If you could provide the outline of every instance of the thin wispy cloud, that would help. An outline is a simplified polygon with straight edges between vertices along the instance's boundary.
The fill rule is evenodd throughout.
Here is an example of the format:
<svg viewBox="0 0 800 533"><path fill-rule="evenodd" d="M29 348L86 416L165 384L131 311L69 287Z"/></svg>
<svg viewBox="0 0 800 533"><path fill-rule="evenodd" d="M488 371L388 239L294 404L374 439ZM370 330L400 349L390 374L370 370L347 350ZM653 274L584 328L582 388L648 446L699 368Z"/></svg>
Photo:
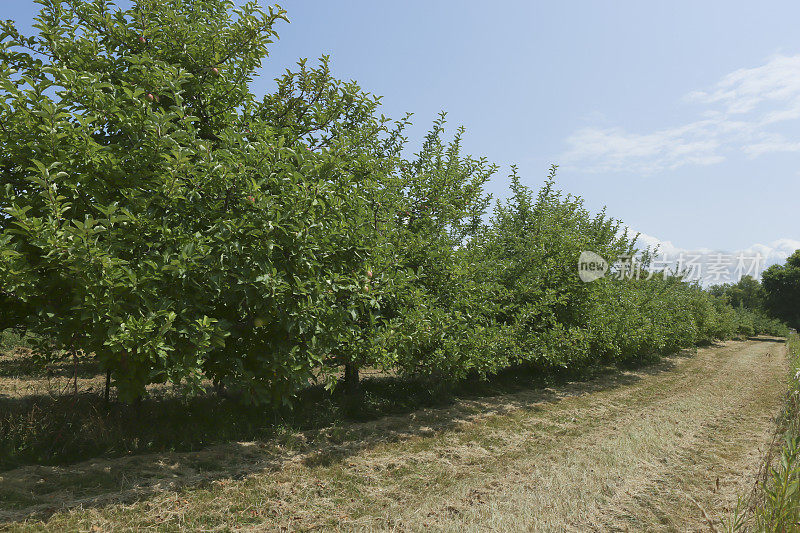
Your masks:
<svg viewBox="0 0 800 533"><path fill-rule="evenodd" d="M767 102L783 105L787 102L797 103L797 99L800 94L800 55L795 56L776 56L762 66L746 69L740 69L725 76L711 90L690 92L688 98L707 103L723 103L727 113L734 114L751 113Z"/></svg>
<svg viewBox="0 0 800 533"><path fill-rule="evenodd" d="M590 127L577 130L566 139L567 149L562 158L566 165L593 172L626 171L648 174L689 165L711 165L724 161L731 153L743 153L752 159L768 153L800 151L800 137L790 138L775 129L779 124L800 120L800 54L793 56L775 56L761 66L737 70L725 76L710 88L691 92L683 98L687 103L700 106L696 119L675 127L667 127L649 132L631 132L619 127L604 128Z"/></svg>

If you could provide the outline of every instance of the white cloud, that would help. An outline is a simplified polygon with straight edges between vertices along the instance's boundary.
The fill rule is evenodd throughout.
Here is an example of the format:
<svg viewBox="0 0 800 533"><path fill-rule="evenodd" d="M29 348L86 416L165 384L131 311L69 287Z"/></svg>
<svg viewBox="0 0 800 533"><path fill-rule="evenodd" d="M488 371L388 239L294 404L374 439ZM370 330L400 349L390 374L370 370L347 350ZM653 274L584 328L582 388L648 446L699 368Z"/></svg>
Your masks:
<svg viewBox="0 0 800 533"><path fill-rule="evenodd" d="M678 255L681 253L685 253L689 250L674 245L671 241L664 241L648 234L639 233L639 237L637 240L637 244L641 247L645 247L655 251L657 249L659 254L664 254L668 256ZM702 252L711 251L707 249L703 249Z"/></svg>
<svg viewBox="0 0 800 533"><path fill-rule="evenodd" d="M706 103L721 103L725 105L727 113L734 114L752 112L766 102L773 102L783 106L787 102L796 103L800 92L800 55L790 56L779 55L774 57L762 66L746 69L740 69L725 76L710 91L697 91L690 93L689 98Z"/></svg>
<svg viewBox="0 0 800 533"><path fill-rule="evenodd" d="M657 258L673 262L682 255L687 260L692 257L700 257L699 261L705 266L706 275L701 275L703 284L707 285L719 282L739 281L734 279L735 267L740 257L747 261L747 267L751 266L758 262L757 276L767 267L774 264L783 264L791 254L800 249L800 240L785 238L778 239L766 244L757 243L743 249L735 250L717 250L708 248L690 249L677 246L670 241L665 241L649 234L640 234L638 241L640 248L658 249ZM709 264L717 260L720 255L724 256L726 264L730 265L730 279L722 279L716 280L707 278ZM629 228L629 232L636 233Z"/></svg>
<svg viewBox="0 0 800 533"><path fill-rule="evenodd" d="M571 147L564 157L568 164L572 162L579 161L589 165L593 171L612 171L627 170L646 173L667 169L672 169L688 164L707 165L720 162L722 158L717 152L719 145L718 141L703 132L708 126L702 121L679 128L661 130L647 134L639 134L629 133L619 128L585 128L574 133L566 140Z"/></svg>
<svg viewBox="0 0 800 533"><path fill-rule="evenodd" d="M783 135L777 134L773 134L765 137L760 141L749 144L743 149L746 154L752 157L757 157L766 153L785 152L795 152L800 151L800 141L788 141Z"/></svg>
<svg viewBox="0 0 800 533"><path fill-rule="evenodd" d="M730 153L741 152L753 159L767 153L800 151L800 139L788 139L770 128L782 123L800 120L800 54L793 56L775 56L759 67L737 70L725 76L709 89L690 92L686 100L706 106L699 110L697 119L676 127L668 127L645 133L630 132L618 127L606 128L588 127L577 130L566 139L567 149L562 158L565 164L587 171L603 172L624 170L647 174L664 170L670 170L686 165L711 165L724 161Z"/></svg>
<svg viewBox="0 0 800 533"><path fill-rule="evenodd" d="M748 253L760 253L765 259L766 266L777 263L784 263L796 250L800 249L800 241L788 238L784 238L773 241L768 244L755 244L742 252Z"/></svg>

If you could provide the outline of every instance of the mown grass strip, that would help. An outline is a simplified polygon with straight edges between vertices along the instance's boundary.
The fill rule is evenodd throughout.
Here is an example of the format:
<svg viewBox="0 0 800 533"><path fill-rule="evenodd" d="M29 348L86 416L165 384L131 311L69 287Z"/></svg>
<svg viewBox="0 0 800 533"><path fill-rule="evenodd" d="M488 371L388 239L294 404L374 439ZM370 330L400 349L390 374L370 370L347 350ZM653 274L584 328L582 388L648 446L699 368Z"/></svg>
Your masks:
<svg viewBox="0 0 800 533"><path fill-rule="evenodd" d="M748 505L740 505L726 525L726 530L732 532L756 531L781 533L800 530L800 335L794 331L787 339L788 372L786 401L778 421L774 446L766 458L763 473Z"/></svg>

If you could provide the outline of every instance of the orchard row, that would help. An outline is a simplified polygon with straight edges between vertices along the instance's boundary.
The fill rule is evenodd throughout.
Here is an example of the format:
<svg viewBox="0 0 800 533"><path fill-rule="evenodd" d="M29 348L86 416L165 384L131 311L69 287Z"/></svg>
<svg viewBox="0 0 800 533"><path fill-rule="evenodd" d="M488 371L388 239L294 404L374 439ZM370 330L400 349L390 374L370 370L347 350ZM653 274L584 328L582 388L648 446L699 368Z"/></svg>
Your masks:
<svg viewBox="0 0 800 533"><path fill-rule="evenodd" d="M226 0L139 0L122 12L105 1L44 0L33 37L22 36L9 21L0 26L0 270L0 329L15 326L35 334L43 357L94 357L124 399L133 400L152 382L175 382L199 388L206 378L252 402L284 403L320 373L333 386L343 369L351 386L364 366L451 380L488 375L516 365L533 365L543 370L653 357L717 338L780 330L780 325L677 279L579 281L576 260L583 249L608 257L637 253L635 239L604 213L591 215L580 200L556 190L554 169L541 190L529 190L513 172L510 200L493 205L483 188L497 167L462 153L460 129L448 140L442 116L411 156L404 133L410 119L392 121L379 114L379 100L353 83L333 78L324 57L315 68L303 62L277 80L275 90L259 99L249 87L285 14L278 7L264 11L254 2L238 8Z"/></svg>

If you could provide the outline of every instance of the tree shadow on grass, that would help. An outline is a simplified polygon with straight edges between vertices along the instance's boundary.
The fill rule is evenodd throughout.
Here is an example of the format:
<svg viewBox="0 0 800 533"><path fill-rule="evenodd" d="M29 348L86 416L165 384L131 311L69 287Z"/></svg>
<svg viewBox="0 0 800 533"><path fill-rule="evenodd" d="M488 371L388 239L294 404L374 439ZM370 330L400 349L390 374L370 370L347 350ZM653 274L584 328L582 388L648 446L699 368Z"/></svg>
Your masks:
<svg viewBox="0 0 800 533"><path fill-rule="evenodd" d="M331 465L374 446L453 429L476 418L509 413L520 409L537 410L562 399L633 384L646 374L654 375L673 369L675 357L639 367L636 373L617 371L611 367L576 373L543 373L534 369L516 368L487 380L450 384L393 377L365 378L357 395L351 396L314 387L304 391L293 409L278 411L246 407L210 394L186 400L166 394L145 399L138 407L115 403L108 409L97 394L81 394L77 396L0 398L0 502L0 523L29 517L44 518L60 510L77 507L101 507L111 503L133 501L156 493L188 486L200 486L217 480L243 477L256 472L276 471L295 461L311 467Z"/></svg>
<svg viewBox="0 0 800 533"><path fill-rule="evenodd" d="M755 336L748 336L746 340L753 341L767 342L780 343L785 343L787 338L779 337Z"/></svg>
<svg viewBox="0 0 800 533"><path fill-rule="evenodd" d="M94 360L87 358L80 358L77 364L67 357L45 364L38 358L32 349L25 347L17 347L9 351L0 353L0 378L15 378L19 380L38 380L49 377L54 378L73 378L76 374L79 379L93 378L98 375L99 367Z"/></svg>

